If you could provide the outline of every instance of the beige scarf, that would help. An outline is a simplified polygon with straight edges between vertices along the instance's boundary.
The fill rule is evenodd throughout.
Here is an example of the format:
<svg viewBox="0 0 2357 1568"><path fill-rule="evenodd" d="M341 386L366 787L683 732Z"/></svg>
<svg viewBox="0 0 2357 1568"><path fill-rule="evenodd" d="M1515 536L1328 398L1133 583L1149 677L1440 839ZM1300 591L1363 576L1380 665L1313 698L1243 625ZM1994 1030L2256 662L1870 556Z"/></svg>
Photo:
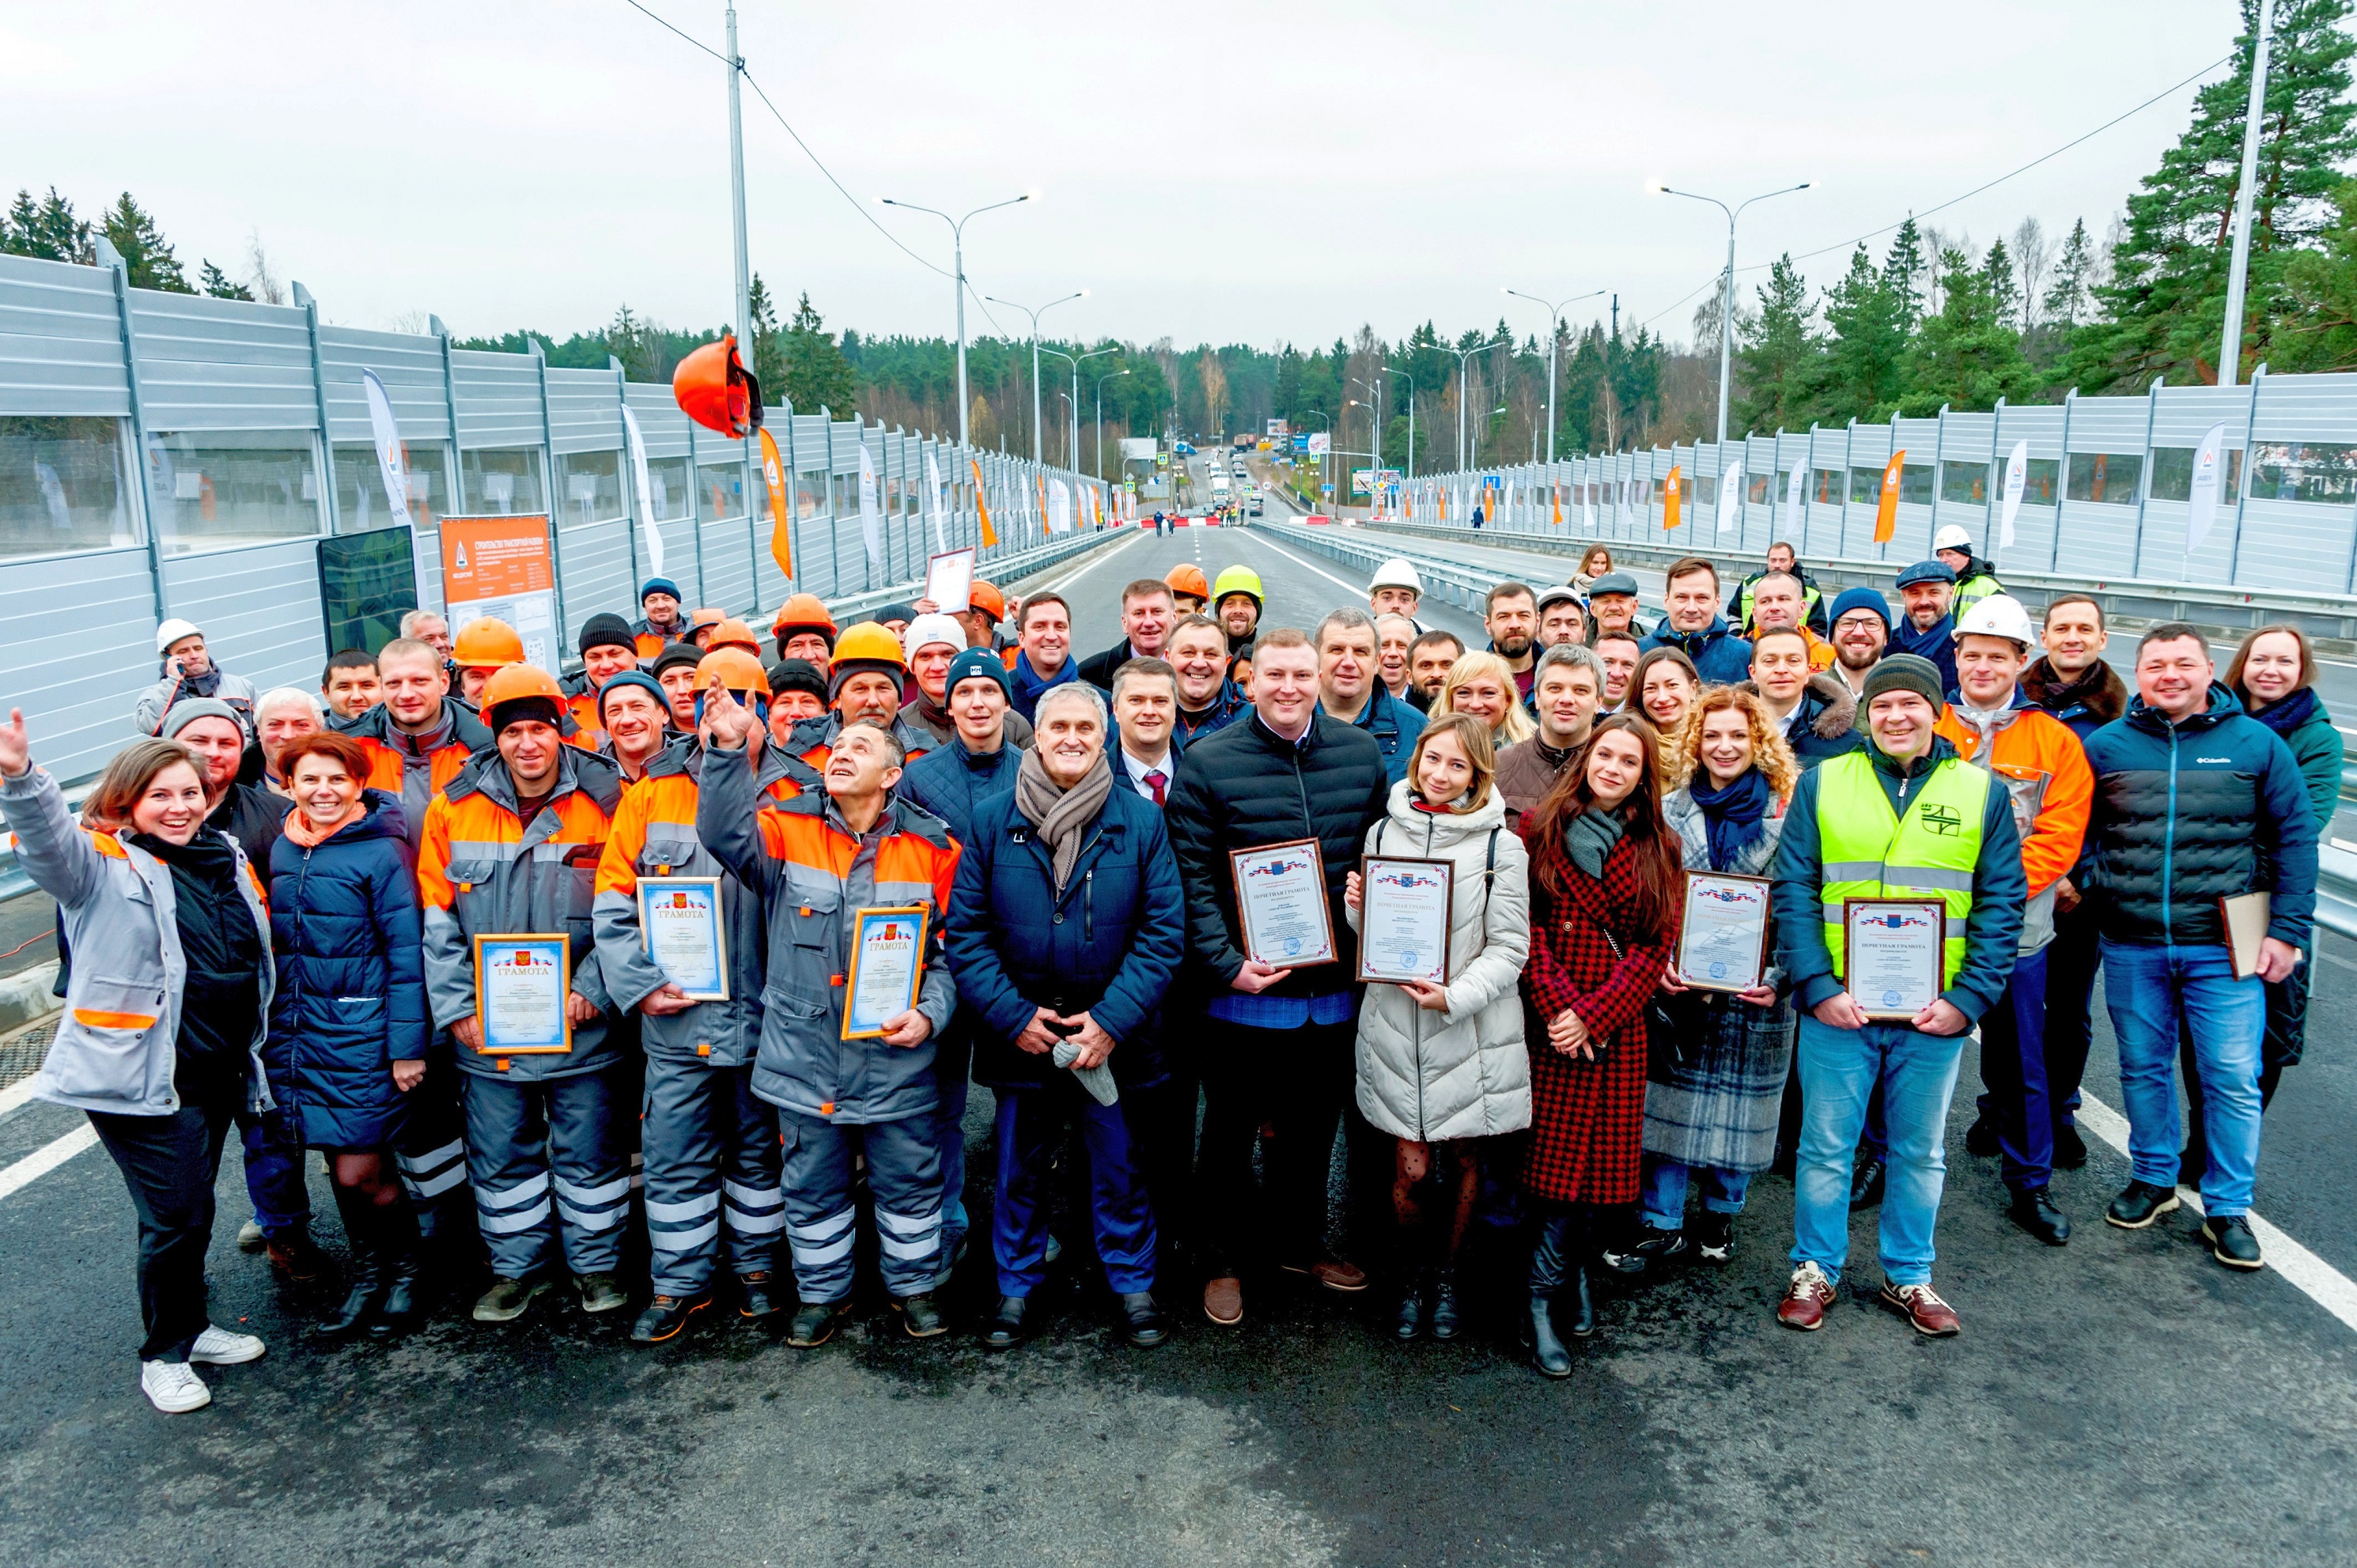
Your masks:
<svg viewBox="0 0 2357 1568"><path fill-rule="evenodd" d="M1102 753L1090 772L1068 790L1060 788L1050 778L1037 748L1022 752L1015 790L1015 804L1049 847L1057 894L1062 895L1082 846L1082 830L1098 816L1110 796L1113 781L1110 763Z"/></svg>

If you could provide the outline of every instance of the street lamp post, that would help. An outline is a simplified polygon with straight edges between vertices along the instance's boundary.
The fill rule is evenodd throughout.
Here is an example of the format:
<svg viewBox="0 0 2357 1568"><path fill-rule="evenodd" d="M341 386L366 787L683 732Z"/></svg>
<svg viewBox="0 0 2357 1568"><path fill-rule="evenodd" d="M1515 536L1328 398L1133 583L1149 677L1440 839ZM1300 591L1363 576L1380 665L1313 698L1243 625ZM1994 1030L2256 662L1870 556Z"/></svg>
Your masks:
<svg viewBox="0 0 2357 1568"><path fill-rule="evenodd" d="M1104 478L1103 465L1103 437L1102 391L1103 381L1131 374L1131 370L1125 369L1107 372L1096 378L1095 395L1096 455L1095 461L1096 478Z"/></svg>
<svg viewBox="0 0 2357 1568"><path fill-rule="evenodd" d="M968 288L963 271L962 234L963 223L979 214L1030 200L1030 192L1021 196L974 209L962 218L952 219L945 212L887 198L879 199L881 204L942 216L953 231L953 288L955 298L960 446L969 446L970 396L968 392L965 326L963 303Z"/></svg>
<svg viewBox="0 0 2357 1568"><path fill-rule="evenodd" d="M1455 353L1459 361L1458 390L1459 415L1458 419L1458 467L1462 472L1467 467L1467 407L1465 381L1468 360L1475 354L1483 353L1510 343L1511 338L1502 337L1492 341L1462 350L1442 350Z"/></svg>
<svg viewBox="0 0 2357 1568"><path fill-rule="evenodd" d="M1722 307L1722 350L1718 392L1717 442L1722 447L1727 437L1734 302L1735 244L1737 220L1742 211L1755 202L1809 188L1817 182L1809 181L1750 198L1730 209L1722 200L1654 184L1653 192L1704 201L1719 208L1728 220L1728 239Z"/></svg>
<svg viewBox="0 0 2357 1568"><path fill-rule="evenodd" d="M1554 304L1511 288L1501 288L1501 293L1546 306L1551 312L1551 331L1548 348L1548 366L1549 386L1546 450L1546 460L1551 467L1555 461L1555 439L1556 422L1557 355L1562 311L1566 306L1587 298L1599 296L1607 291L1600 289Z"/></svg>
<svg viewBox="0 0 2357 1568"><path fill-rule="evenodd" d="M1415 450L1415 389L1412 376L1395 368L1385 365L1380 369L1386 373L1400 374L1408 383L1408 397L1410 412L1410 425L1406 466L1406 477L1410 481L1415 478L1414 460Z"/></svg>
<svg viewBox="0 0 2357 1568"><path fill-rule="evenodd" d="M2216 381L2222 388L2234 385L2238 378L2254 196L2270 55L2274 0L2260 0L2239 183L2233 218L2233 231L2221 353Z"/></svg>
<svg viewBox="0 0 2357 1568"><path fill-rule="evenodd" d="M1042 437L1042 400L1039 367L1040 348L1039 341L1039 316L1056 306L1086 296L1090 290L1084 288L1034 308L996 296L985 296L987 302L1007 305L1011 308L1022 310L1030 317L1033 328L1034 453L1033 462L1037 464L1044 462Z"/></svg>

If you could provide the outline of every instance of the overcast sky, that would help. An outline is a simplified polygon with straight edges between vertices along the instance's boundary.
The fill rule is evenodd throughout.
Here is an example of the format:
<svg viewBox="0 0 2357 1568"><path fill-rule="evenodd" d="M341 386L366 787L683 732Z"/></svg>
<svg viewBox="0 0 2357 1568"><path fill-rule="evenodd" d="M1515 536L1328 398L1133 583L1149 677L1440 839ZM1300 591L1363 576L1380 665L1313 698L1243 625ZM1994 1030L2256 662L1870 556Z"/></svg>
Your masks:
<svg viewBox="0 0 2357 1568"><path fill-rule="evenodd" d="M981 292L1034 303L1085 286L1092 294L1045 318L1063 335L1320 345L1369 321L1389 338L1430 317L1448 334L1508 315L1519 331L1544 328L1544 313L1499 295L1618 291L1624 324L1651 317L1681 338L1726 243L1717 209L1645 193L1649 178L1735 199L1809 178L1823 187L1755 206L1743 219L1738 265L1835 244L1960 194L2078 136L2227 54L2236 21L2233 0L1976 0L1971 5L1470 3L1200 3L1180 8L1030 3L792 5L748 0L738 20L749 72L861 206L921 255L947 268L950 235L941 220L876 208L881 195L959 211L1036 188L1040 199L970 225L966 271ZM725 68L619 1L174 5L77 1L0 9L0 178L8 188L57 186L90 213L127 188L153 210L193 277L203 256L236 272L256 231L281 275L307 283L332 321L385 328L430 309L462 335L526 327L560 336L604 323L619 302L673 327L725 321L731 280ZM951 285L878 234L748 91L745 138L752 263L785 300L806 289L833 328L933 334L951 329ZM2191 85L2047 165L1932 220L1986 242L2029 213L2059 233L2082 215L2097 234L2187 121ZM724 27L718 0L646 0L653 10L717 49ZM1846 263L1839 252L1808 263L1821 284Z"/></svg>

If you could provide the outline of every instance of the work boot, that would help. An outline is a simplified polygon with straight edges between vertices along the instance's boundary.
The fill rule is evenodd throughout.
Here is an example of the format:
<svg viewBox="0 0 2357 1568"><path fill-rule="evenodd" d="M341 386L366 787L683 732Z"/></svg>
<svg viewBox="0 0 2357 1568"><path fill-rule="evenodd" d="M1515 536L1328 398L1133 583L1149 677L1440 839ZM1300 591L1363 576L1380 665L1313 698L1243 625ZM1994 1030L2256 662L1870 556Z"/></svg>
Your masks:
<svg viewBox="0 0 2357 1568"><path fill-rule="evenodd" d="M911 1338L929 1338L947 1334L947 1325L930 1294L921 1293L894 1300L895 1309L901 1314L905 1330Z"/></svg>
<svg viewBox="0 0 2357 1568"><path fill-rule="evenodd" d="M616 1310L627 1305L628 1298L613 1274L600 1272L576 1275L575 1281L583 1311L594 1315Z"/></svg>
<svg viewBox="0 0 2357 1568"><path fill-rule="evenodd" d="M472 1316L477 1322L495 1323L511 1322L522 1316L533 1302L548 1289L548 1281L536 1277L532 1279L497 1278L490 1288L478 1300L472 1310Z"/></svg>
<svg viewBox="0 0 2357 1568"><path fill-rule="evenodd" d="M805 1302L799 1307L791 1322L787 1342L791 1347L805 1348L821 1346L832 1337L839 1322L848 1313L849 1301Z"/></svg>
<svg viewBox="0 0 2357 1568"><path fill-rule="evenodd" d="M753 1271L738 1276L740 1297L739 1316L757 1319L771 1316L778 1310L773 1287L773 1276L767 1271Z"/></svg>
<svg viewBox="0 0 2357 1568"><path fill-rule="evenodd" d="M630 1337L633 1342L644 1344L662 1343L678 1336L684 1330L693 1316L710 1305L711 1295L707 1293L693 1296L656 1294L634 1323Z"/></svg>
<svg viewBox="0 0 2357 1568"><path fill-rule="evenodd" d="M1457 1291L1457 1275L1454 1268L1443 1267L1435 1272L1432 1281L1428 1325L1430 1335L1437 1341L1450 1341L1458 1336L1460 1326L1460 1312Z"/></svg>
<svg viewBox="0 0 2357 1568"><path fill-rule="evenodd" d="M2137 1230L2149 1227L2162 1216L2179 1208L2181 1201L2174 1188L2133 1178L2106 1208L2106 1222L2122 1229Z"/></svg>

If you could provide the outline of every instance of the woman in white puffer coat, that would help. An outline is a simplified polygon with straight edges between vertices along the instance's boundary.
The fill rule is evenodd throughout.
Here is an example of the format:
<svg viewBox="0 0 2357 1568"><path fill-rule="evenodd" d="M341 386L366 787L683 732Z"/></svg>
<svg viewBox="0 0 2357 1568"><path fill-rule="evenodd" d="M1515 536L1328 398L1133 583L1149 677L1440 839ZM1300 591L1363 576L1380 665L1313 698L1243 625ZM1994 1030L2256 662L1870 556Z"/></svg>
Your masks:
<svg viewBox="0 0 2357 1568"><path fill-rule="evenodd" d="M1437 1339L1454 1338L1460 1326L1455 1268L1479 1190L1478 1139L1525 1129L1531 1121L1531 1089L1518 979L1529 950L1527 854L1519 838L1505 823L1503 798L1493 787L1494 756L1488 725L1468 714L1436 717L1416 742L1406 778L1392 787L1386 817L1367 831L1367 855L1448 860L1454 868L1447 983L1370 983L1361 1010L1356 1051L1356 1103L1372 1124L1397 1138L1393 1199L1401 1231L1402 1285L1394 1332L1404 1342L1427 1330ZM1448 1208L1427 1225L1420 1189L1437 1169ZM1361 925L1363 888L1354 872L1347 882L1348 916L1355 929Z"/></svg>

